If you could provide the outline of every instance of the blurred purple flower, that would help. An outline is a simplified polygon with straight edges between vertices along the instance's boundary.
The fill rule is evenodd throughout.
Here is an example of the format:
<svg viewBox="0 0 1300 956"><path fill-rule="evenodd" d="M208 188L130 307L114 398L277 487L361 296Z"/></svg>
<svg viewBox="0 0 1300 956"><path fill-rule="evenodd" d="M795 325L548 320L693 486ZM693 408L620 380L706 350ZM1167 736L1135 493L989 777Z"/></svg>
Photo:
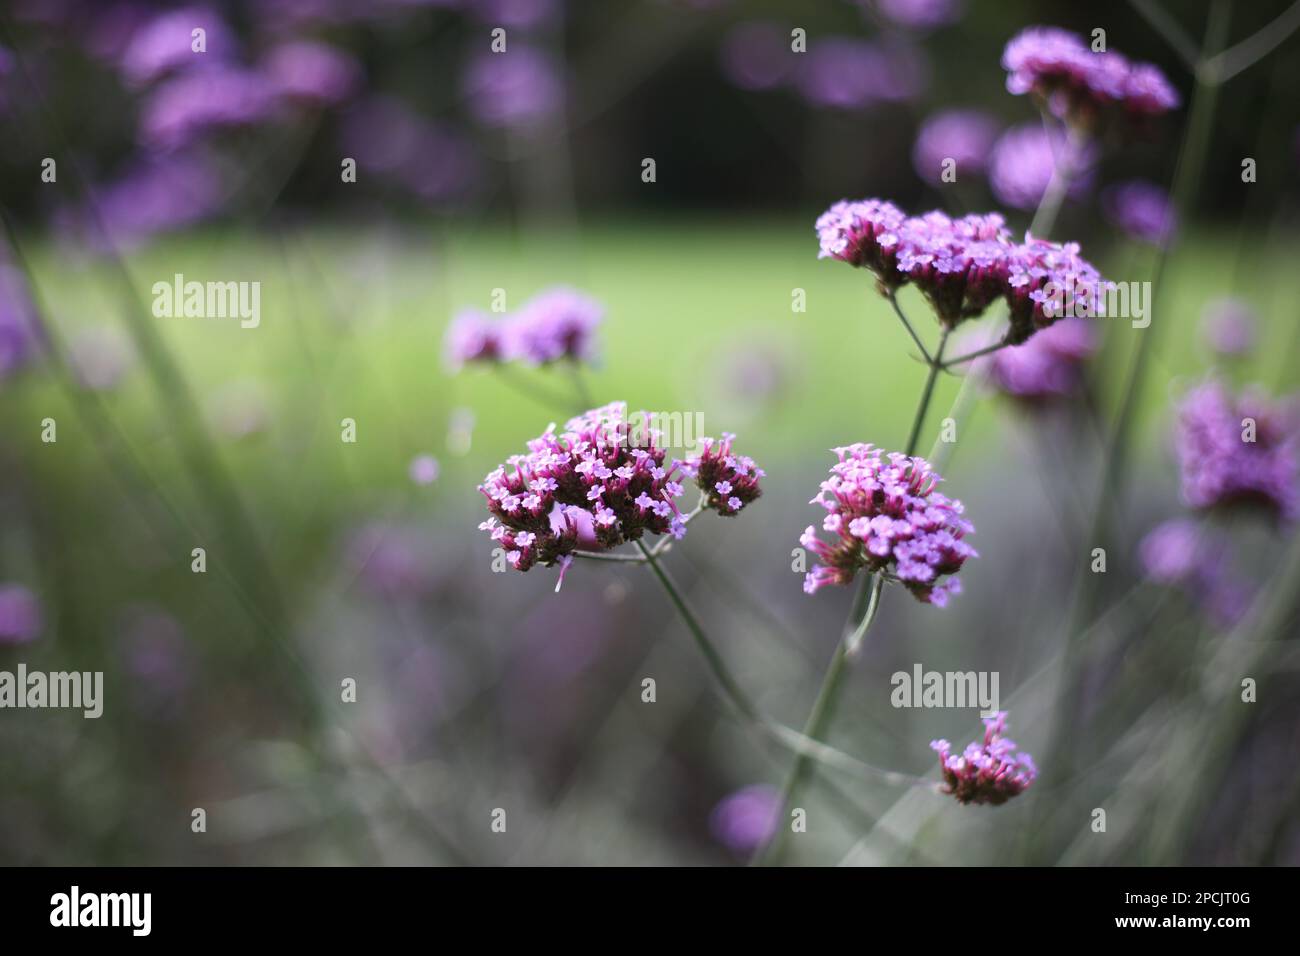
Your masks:
<svg viewBox="0 0 1300 956"><path fill-rule="evenodd" d="M101 250L112 247L130 247L154 235L186 227L207 218L218 211L224 198L224 192L217 170L206 157L196 152L142 159L120 177L90 189L94 209L80 208L63 210L57 217L60 227L77 234L86 245Z"/></svg>
<svg viewBox="0 0 1300 956"><path fill-rule="evenodd" d="M973 741L960 755L951 753L951 743L942 739L933 741L930 746L938 755L947 793L954 796L959 803L999 805L1025 791L1035 780L1037 771L1031 756L1018 750L1015 742L1004 736L1007 713L999 712L993 717L984 719L985 731L982 743Z"/></svg>
<svg viewBox="0 0 1300 956"><path fill-rule="evenodd" d="M1188 506L1198 509L1230 509L1238 506L1261 507L1268 513L1287 522L1300 518L1300 430L1295 402L1273 401L1253 389L1234 396L1221 383L1212 380L1190 390L1179 406L1176 440L1183 497Z"/></svg>
<svg viewBox="0 0 1300 956"><path fill-rule="evenodd" d="M479 54L469 62L464 74L462 86L471 111L483 125L505 127L521 127L534 124L552 115L562 108L564 96L563 82L551 57L541 50L515 41L509 45L507 52Z"/></svg>
<svg viewBox="0 0 1300 956"><path fill-rule="evenodd" d="M861 6L873 6L887 19L900 26L918 29L932 28L956 22L964 12L965 0L857 0Z"/></svg>
<svg viewBox="0 0 1300 956"><path fill-rule="evenodd" d="M747 856L766 844L776 832L782 807L781 795L776 788L764 783L741 788L719 801L710 814L709 828L713 838L737 855Z"/></svg>
<svg viewBox="0 0 1300 956"><path fill-rule="evenodd" d="M16 69L13 54L4 47L0 45L0 116L4 115L7 110L11 100L10 87Z"/></svg>
<svg viewBox="0 0 1300 956"><path fill-rule="evenodd" d="M1107 188L1102 195L1103 207L1109 219L1132 238L1155 245L1165 245L1172 239L1177 227L1177 217L1167 192L1156 184L1142 180L1131 180Z"/></svg>
<svg viewBox="0 0 1300 956"><path fill-rule="evenodd" d="M555 286L538 294L524 304L505 324L504 354L506 358L520 360L531 365L538 366L564 359L576 362L590 362L595 354L595 331L604 319L604 307L593 299L573 289Z"/></svg>
<svg viewBox="0 0 1300 956"><path fill-rule="evenodd" d="M736 25L723 38L721 50L721 61L723 73L731 83L742 89L756 91L773 89L783 83L792 74L796 55L791 51L789 34L781 27L769 22L749 22Z"/></svg>
<svg viewBox="0 0 1300 956"><path fill-rule="evenodd" d="M922 458L884 451L861 443L834 449L839 461L812 501L827 510L821 528L835 537L829 542L817 537L814 527L808 525L799 542L821 562L805 576L804 591L811 595L825 585L848 585L859 572L878 573L907 587L917 600L943 608L952 594L960 593L960 581L956 576L966 560L978 554L963 538L975 529L963 516L963 505L934 490L941 479Z"/></svg>
<svg viewBox="0 0 1300 956"><path fill-rule="evenodd" d="M279 44L267 54L263 68L280 95L294 102L317 106L329 106L338 104L356 91L361 81L360 65L349 55L335 47L315 41L296 40Z"/></svg>
<svg viewBox="0 0 1300 956"><path fill-rule="evenodd" d="M0 259L0 382L31 362L41 350L43 336L37 323L37 316L25 278L19 269Z"/></svg>
<svg viewBox="0 0 1300 956"><path fill-rule="evenodd" d="M1062 175L1070 175L1069 197L1077 199L1087 191L1091 182L1091 167L1095 161L1095 149L1090 145L1077 150L1070 149L1064 136L1056 131L1050 133L1039 123L1029 123L1010 128L1001 135L993 146L989 161L989 182L994 194L1002 203L1024 210L1034 209L1041 201L1059 164Z"/></svg>
<svg viewBox="0 0 1300 956"><path fill-rule="evenodd" d="M1150 64L1133 64L1121 54L1112 50L1094 53L1082 37L1069 31L1052 27L1032 27L1024 30L1006 45L1001 64L1008 71L1007 90L1013 94L1032 93L1047 103L1054 115L1082 125L1091 125L1101 111L1115 108L1130 118L1145 118L1169 111L1179 105L1179 96L1161 72Z"/></svg>
<svg viewBox="0 0 1300 956"><path fill-rule="evenodd" d="M261 124L276 115L279 104L278 90L262 73L239 67L216 65L192 69L161 84L149 95L142 109L140 121L140 139L148 146L165 150L172 150L188 145L213 132Z"/></svg>
<svg viewBox="0 0 1300 956"><path fill-rule="evenodd" d="M478 309L469 308L461 311L454 316L444 336L444 358L448 368L454 372L471 362L494 362L505 358L505 321L494 319L490 314Z"/></svg>
<svg viewBox="0 0 1300 956"><path fill-rule="evenodd" d="M375 97L360 102L345 114L341 130L341 141L345 154L357 160L359 178L371 171L389 179L425 202L440 202L462 196L473 183L476 174L473 150L463 136L423 118L399 101L384 97Z"/></svg>
<svg viewBox="0 0 1300 956"><path fill-rule="evenodd" d="M1096 352L1096 333L1092 320L1072 317L1058 321L1034 335L1023 344L1002 349L975 364L987 367L989 380L994 387L1013 398L1032 405L1074 395L1082 385L1086 363Z"/></svg>
<svg viewBox="0 0 1300 956"><path fill-rule="evenodd" d="M192 683L195 667L194 653L179 622L170 614L159 608L144 605L128 609L122 616L120 645L126 670L135 682L134 701L144 710L155 712L171 711L181 704Z"/></svg>
<svg viewBox="0 0 1300 956"><path fill-rule="evenodd" d="M40 605L34 594L27 588L18 584L0 584L0 645L11 644L24 644L36 639L43 630L43 618Z"/></svg>
<svg viewBox="0 0 1300 956"><path fill-rule="evenodd" d="M428 485L437 480L440 472L439 462L434 456L427 454L421 454L412 459L407 472L412 482L418 485Z"/></svg>
<svg viewBox="0 0 1300 956"><path fill-rule="evenodd" d="M1202 314L1202 329L1206 342L1213 351L1225 357L1242 356L1253 350L1256 339L1257 316L1253 308L1243 300L1234 298L1223 298L1207 303Z"/></svg>
<svg viewBox="0 0 1300 956"><path fill-rule="evenodd" d="M1146 577L1157 584L1180 587L1198 605L1220 624L1230 626L1240 620L1249 604L1251 592L1231 577L1227 556L1229 543L1225 537L1195 520L1183 518L1163 522L1145 535L1139 544L1139 556Z"/></svg>
<svg viewBox="0 0 1300 956"><path fill-rule="evenodd" d="M421 532L409 527L376 521L364 525L350 536L345 549L347 564L365 591L381 597L418 597L428 592L436 579L434 556L428 539Z"/></svg>
<svg viewBox="0 0 1300 956"><path fill-rule="evenodd" d="M135 30L122 55L121 67L128 80L137 84L152 82L175 70L233 59L237 51L235 36L218 13L207 7L195 6L161 13ZM193 32L198 27L205 31L205 52L194 52Z"/></svg>
<svg viewBox="0 0 1300 956"><path fill-rule="evenodd" d="M803 96L814 106L826 108L859 109L881 102L898 102L913 99L925 90L928 82L928 65L918 49L902 45L885 47L870 41L833 36L814 41L801 59L795 83Z"/></svg>
<svg viewBox="0 0 1300 956"><path fill-rule="evenodd" d="M995 119L983 111L966 109L940 111L926 118L917 135L912 155L914 167L921 178L934 185L940 185L946 159L955 160L957 177L961 178L984 170L990 149L998 133L998 126Z"/></svg>

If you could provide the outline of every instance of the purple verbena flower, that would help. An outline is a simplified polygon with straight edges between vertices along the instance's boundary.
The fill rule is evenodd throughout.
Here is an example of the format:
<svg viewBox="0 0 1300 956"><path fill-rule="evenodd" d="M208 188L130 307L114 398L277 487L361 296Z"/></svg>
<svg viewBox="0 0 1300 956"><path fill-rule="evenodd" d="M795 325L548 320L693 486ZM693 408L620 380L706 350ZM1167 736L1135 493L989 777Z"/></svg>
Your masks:
<svg viewBox="0 0 1300 956"><path fill-rule="evenodd" d="M1023 343L1038 331L1068 316L1092 316L1104 312L1104 296L1108 286L1094 267L1082 257L1078 243L1060 244L1028 235L1010 259L1006 283L1006 297L1010 325L1005 340L1013 344Z"/></svg>
<svg viewBox="0 0 1300 956"><path fill-rule="evenodd" d="M159 85L145 102L140 119L140 137L147 146L165 150L175 149L189 144L213 132L261 124L276 115L280 101L276 87L268 78L256 71L235 66L214 65L191 69Z"/></svg>
<svg viewBox="0 0 1300 956"><path fill-rule="evenodd" d="M1192 519L1181 518L1164 521L1145 535L1139 544L1139 555L1146 577L1157 584L1181 588L1195 604L1203 609L1220 624L1231 626L1241 618L1249 601L1249 591L1231 576L1227 558L1228 542L1225 536Z"/></svg>
<svg viewBox="0 0 1300 956"><path fill-rule="evenodd" d="M506 356L505 339L505 321L493 319L489 314L477 309L465 309L458 313L449 325L444 338L444 355L447 366L454 371L471 362L492 362L501 360Z"/></svg>
<svg viewBox="0 0 1300 956"><path fill-rule="evenodd" d="M437 480L440 472L440 465L437 458L429 454L421 454L412 459L408 468L408 473L412 482L419 485L428 485Z"/></svg>
<svg viewBox="0 0 1300 956"><path fill-rule="evenodd" d="M595 353L595 331L604 319L604 307L593 299L573 289L561 286L545 290L528 301L511 316L505 326L505 356L536 366L548 364L562 359L574 361L591 361Z"/></svg>
<svg viewBox="0 0 1300 956"><path fill-rule="evenodd" d="M1252 390L1233 396L1221 383L1212 380L1190 390L1179 406L1176 442L1183 498L1190 507L1202 510L1257 507L1282 520L1293 521L1300 516L1300 466L1297 461L1300 439L1295 402L1273 402L1260 392Z"/></svg>
<svg viewBox="0 0 1300 956"><path fill-rule="evenodd" d="M523 127L538 123L557 112L564 103L564 84L559 72L550 57L544 51L515 41L503 53L484 52L469 63L464 74L463 87L473 113L483 125L499 127Z"/></svg>
<svg viewBox="0 0 1300 956"><path fill-rule="evenodd" d="M941 184L946 162L954 160L956 176L962 177L983 171L993 142L997 134L997 123L990 115L979 110L958 109L938 112L926 118L917 135L912 154L913 164L919 176L933 185Z"/></svg>
<svg viewBox="0 0 1300 956"><path fill-rule="evenodd" d="M961 587L956 575L966 560L978 554L963 538L975 530L963 516L963 505L934 490L941 479L922 458L884 452L867 443L834 449L839 459L813 501L828 511L821 528L835 537L829 542L817 537L814 526L807 527L799 542L814 553L821 563L805 576L804 591L811 594L827 584L847 585L860 570L882 574L889 580L902 583L920 601L942 607Z"/></svg>
<svg viewBox="0 0 1300 956"><path fill-rule="evenodd" d="M1095 352L1097 345L1095 328L1090 319L1066 318L1039 332L1023 344L1002 349L976 363L987 369L988 380L995 388L1014 399L1028 405L1036 405L1076 394L1082 383L1085 365Z"/></svg>
<svg viewBox="0 0 1300 956"><path fill-rule="evenodd" d="M789 33L771 22L747 22L733 27L723 39L720 55L723 72L730 82L742 89L756 91L772 89L780 85L792 73L797 55L791 51Z"/></svg>
<svg viewBox="0 0 1300 956"><path fill-rule="evenodd" d="M851 110L860 109L884 102L907 102L923 92L928 82L928 65L922 53L915 47L901 43L889 46L857 38L832 36L820 38L811 44L807 53L799 56L795 85L806 100L816 107Z"/></svg>
<svg viewBox="0 0 1300 956"><path fill-rule="evenodd" d="M1102 205L1109 219L1120 229L1134 239L1158 246L1166 245L1172 238L1177 228L1177 217L1167 192L1154 183L1142 180L1131 180L1110 187L1102 193Z"/></svg>
<svg viewBox="0 0 1300 956"><path fill-rule="evenodd" d="M759 481L766 473L749 457L736 455L731 451L735 435L723 433L722 441L717 442L712 438L701 438L702 450L698 455L688 457L682 464L683 472L694 478L704 497L705 505L723 516L732 516L762 495Z"/></svg>
<svg viewBox="0 0 1300 956"><path fill-rule="evenodd" d="M0 382L30 363L40 351L43 341L37 322L37 316L25 278L18 268L0 260Z"/></svg>
<svg viewBox="0 0 1300 956"><path fill-rule="evenodd" d="M899 230L897 268L928 300L941 323L951 328L963 320L981 315L990 304L1004 294L1014 245L1000 214L970 215L955 220L940 211L907 219Z"/></svg>
<svg viewBox="0 0 1300 956"><path fill-rule="evenodd" d="M683 492L677 474L680 462L669 460L644 412L639 421L629 420L624 403L614 403L571 419L558 435L553 424L542 436L529 442L527 455L516 455L487 475L479 490L484 495L491 517L480 525L504 551L511 566L525 572L535 564L567 566L580 543L587 550L605 551L648 534L683 536L686 524L674 500Z"/></svg>
<svg viewBox="0 0 1300 956"><path fill-rule="evenodd" d="M883 290L895 288L903 284L907 278L898 271L899 230L907 218L900 209L888 201L870 199L858 201L839 201L818 218L816 225L820 245L819 258L831 258L870 270L876 277Z"/></svg>
<svg viewBox="0 0 1300 956"><path fill-rule="evenodd" d="M990 188L1001 203L1022 210L1031 210L1039 206L1055 174L1068 179L1067 196L1075 200L1086 192L1091 182L1091 167L1095 161L1096 151L1090 144L1079 146L1072 145L1059 131L1046 129L1039 122L1010 127L993 144L988 161L988 176Z"/></svg>
<svg viewBox="0 0 1300 956"><path fill-rule="evenodd" d="M361 68L352 57L335 47L315 41L293 40L276 45L266 56L262 68L279 94L291 102L312 106L331 106L340 103L357 90L361 79Z"/></svg>
<svg viewBox="0 0 1300 956"><path fill-rule="evenodd" d="M1021 32L1006 45L1001 64L1008 71L1007 90L1014 94L1032 94L1047 104L1053 114L1074 124L1091 127L1104 111L1117 111L1131 119L1144 119L1172 110L1179 105L1180 97L1158 68L1148 64L1135 64L1116 51L1094 52L1081 36L1066 30L1050 27L1031 27Z"/></svg>
<svg viewBox="0 0 1300 956"><path fill-rule="evenodd" d="M233 58L236 50L236 40L229 27L212 9L196 6L162 13L135 29L121 56L121 69L130 82L138 84L150 83L174 71ZM197 28L204 30L204 52L194 51L194 32Z"/></svg>
<svg viewBox="0 0 1300 956"><path fill-rule="evenodd" d="M984 718L985 730L982 742L972 742L959 754L951 753L951 743L943 739L932 741L931 747L938 755L946 793L952 795L962 804L999 805L1025 791L1035 780L1037 771L1031 756L1018 750L1015 742L1004 736L1007 713L999 712L991 718Z"/></svg>
<svg viewBox="0 0 1300 956"><path fill-rule="evenodd" d="M881 15L899 26L915 29L926 29L949 24L958 20L964 11L965 0L857 0L860 6L874 5Z"/></svg>

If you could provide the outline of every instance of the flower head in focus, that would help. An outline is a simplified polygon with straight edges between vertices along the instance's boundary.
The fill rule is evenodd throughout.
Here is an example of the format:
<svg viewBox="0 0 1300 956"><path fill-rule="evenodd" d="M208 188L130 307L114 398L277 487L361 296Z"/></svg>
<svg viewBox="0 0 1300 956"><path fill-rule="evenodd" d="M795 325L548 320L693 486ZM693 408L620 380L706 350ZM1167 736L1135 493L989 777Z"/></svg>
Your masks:
<svg viewBox="0 0 1300 956"><path fill-rule="evenodd" d="M1300 431L1294 402L1273 401L1259 391L1250 390L1233 396L1222 383L1212 380L1190 390L1179 406L1176 439L1183 499L1190 507L1201 510L1225 510L1242 506L1260 508L1279 519L1291 522L1300 517L1300 465L1296 459L1300 448Z"/></svg>
<svg viewBox="0 0 1300 956"><path fill-rule="evenodd" d="M705 505L723 516L733 516L762 495L758 480L766 474L750 457L732 454L732 446L735 436L729 433L723 433L722 441L718 442L711 438L702 438L703 449L698 455L687 458L682 464L683 472L694 479L704 496Z"/></svg>
<svg viewBox="0 0 1300 956"><path fill-rule="evenodd" d="M951 743L942 739L933 741L930 746L938 755L946 793L954 796L959 803L999 805L1025 791L1038 775L1031 755L1018 751L1014 741L1004 736L1007 713L999 712L992 717L984 719L985 731L982 742L972 742L960 753L951 753Z"/></svg>
<svg viewBox="0 0 1300 956"><path fill-rule="evenodd" d="M1031 94L1043 101L1052 113L1074 125L1092 127L1106 112L1117 112L1129 120L1145 120L1176 108L1180 102L1179 95L1159 69L1152 65L1133 63L1116 51L1093 51L1080 35L1055 27L1030 27L1010 40L1003 53L1002 65L1008 71L1007 90L1013 94Z"/></svg>
<svg viewBox="0 0 1300 956"><path fill-rule="evenodd" d="M839 459L813 502L828 511L821 528L833 536L829 542L818 537L813 526L807 527L799 542L815 554L821 563L805 576L804 591L810 595L826 584L847 585L860 570L880 574L907 587L918 600L942 607L961 587L956 576L967 559L978 554L963 538L975 530L963 516L963 505L934 490L940 478L924 459L885 452L869 444L860 444L834 449Z"/></svg>
<svg viewBox="0 0 1300 956"><path fill-rule="evenodd" d="M1017 248L1009 263L1006 297L1010 327L1005 340L1013 344L1023 343L1037 332L1068 316L1088 316L1100 314L1104 308L1104 295L1108 285L1093 266L1082 257L1078 243L1057 243L1027 235L1024 243Z"/></svg>

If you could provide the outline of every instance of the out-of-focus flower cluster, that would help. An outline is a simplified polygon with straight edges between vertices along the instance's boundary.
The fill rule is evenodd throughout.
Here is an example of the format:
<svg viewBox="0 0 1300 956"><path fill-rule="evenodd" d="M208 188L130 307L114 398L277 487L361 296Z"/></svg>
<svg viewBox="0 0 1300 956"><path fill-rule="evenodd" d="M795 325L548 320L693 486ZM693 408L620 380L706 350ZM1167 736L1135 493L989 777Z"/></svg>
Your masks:
<svg viewBox="0 0 1300 956"><path fill-rule="evenodd" d="M604 306L587 296L567 287L554 287L540 293L512 314L496 319L481 310L471 309L458 313L448 328L444 344L447 363L454 369L473 362L520 361L533 366L540 366L563 360L588 363L595 357L595 331L604 319Z"/></svg>
<svg viewBox="0 0 1300 956"><path fill-rule="evenodd" d="M1026 405L1036 406L1076 394L1082 385L1086 363L1095 353L1097 346L1096 328L1088 319L1066 318L1035 335L1024 344L1002 349L975 363L976 368L987 373L987 381L997 390Z"/></svg>
<svg viewBox="0 0 1300 956"><path fill-rule="evenodd" d="M972 742L959 754L952 753L950 742L941 738L932 742L931 747L938 755L946 792L954 796L959 803L999 805L1025 791L1035 780L1037 771L1031 756L1018 750L1015 742L1005 736L1007 712L999 712L991 718L984 718L985 730L982 742Z"/></svg>
<svg viewBox="0 0 1300 956"><path fill-rule="evenodd" d="M1129 119L1142 120L1170 111L1180 105L1179 95L1159 69L1153 65L1133 62L1116 51L1102 50L1095 52L1080 35L1053 27L1030 27L1007 43L1001 63L1008 72L1007 89L1014 94L1032 94L1042 99L1054 115L1080 126L1093 126L1104 112L1117 111Z"/></svg>
<svg viewBox="0 0 1300 956"><path fill-rule="evenodd" d="M733 455L730 435L720 443L705 440L703 452L682 460L669 458L661 443L662 435L646 412L629 418L624 403L614 403L571 419L560 434L553 425L540 437L528 443L529 453L515 456L487 475L480 488L492 517L480 525L505 551L508 562L522 572L537 564L567 566L574 550L605 551L650 534L684 537L687 521L675 502L683 492L682 476L694 477L709 505L722 514L733 514L759 496L758 478L764 473L750 459Z"/></svg>
<svg viewBox="0 0 1300 956"><path fill-rule="evenodd" d="M1295 401L1273 401L1259 391L1249 390L1233 396L1221 382L1211 380L1190 390L1179 406L1176 442L1181 474L1182 495L1187 505L1198 510L1222 510L1244 506L1258 508L1279 519L1292 522L1300 516L1300 431Z"/></svg>
<svg viewBox="0 0 1300 956"><path fill-rule="evenodd" d="M813 501L828 511L821 528L835 537L829 542L818 537L813 525L808 526L799 542L816 555L820 563L805 576L804 591L811 594L827 584L847 585L860 570L884 575L890 580L901 582L920 601L943 607L950 596L961 591L957 575L966 560L978 554L963 538L975 529L963 516L963 505L934 490L940 478L924 459L896 453L887 454L871 445L862 443L834 449L839 459Z"/></svg>
<svg viewBox="0 0 1300 956"><path fill-rule="evenodd" d="M1153 183L1143 180L1129 180L1110 187L1103 192L1102 201L1107 217L1125 233L1136 240L1159 246L1165 245L1172 239L1178 224L1177 215L1165 190Z"/></svg>
<svg viewBox="0 0 1300 956"><path fill-rule="evenodd" d="M1020 343L1066 314L1096 314L1104 285L1096 269L1080 256L1078 243L1060 244L1026 235L1024 243L1014 243L999 214L973 214L955 220L938 210L919 217L909 217L888 201L870 200L837 202L816 221L821 258L833 258L872 271L882 294L889 295L904 284L912 284L927 298L940 322L948 328L981 314L998 298L1006 299L1011 323L1006 342Z"/></svg>
<svg viewBox="0 0 1300 956"><path fill-rule="evenodd" d="M1202 608L1220 625L1231 626L1240 619L1249 603L1250 591L1233 577L1229 565L1229 540L1201 522L1187 518L1177 518L1163 522L1145 535L1139 545L1139 556L1146 577L1157 584L1182 588L1195 604Z"/></svg>

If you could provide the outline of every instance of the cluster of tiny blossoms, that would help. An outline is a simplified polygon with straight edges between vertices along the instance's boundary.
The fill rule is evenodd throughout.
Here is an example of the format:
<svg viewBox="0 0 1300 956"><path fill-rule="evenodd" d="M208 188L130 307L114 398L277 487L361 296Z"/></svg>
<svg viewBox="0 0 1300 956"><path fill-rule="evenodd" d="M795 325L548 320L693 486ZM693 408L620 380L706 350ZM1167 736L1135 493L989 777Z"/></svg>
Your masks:
<svg viewBox="0 0 1300 956"><path fill-rule="evenodd" d="M1094 51L1079 34L1058 28L1032 27L1023 31L1010 41L1004 51L1002 65L1008 71L1007 90L1014 94L1032 94L1042 99L1054 114L1075 124L1089 126L1105 111L1117 111L1131 120L1145 120L1176 108L1180 101L1178 94L1158 68L1150 64L1134 63L1116 51Z"/></svg>
<svg viewBox="0 0 1300 956"><path fill-rule="evenodd" d="M600 304L586 295L566 287L556 287L541 292L514 313L498 319L478 309L467 309L457 314L448 328L444 345L448 364L455 369L472 362L520 361L532 366L541 366L562 360L588 362L595 355L595 331L603 320L604 310Z"/></svg>
<svg viewBox="0 0 1300 956"><path fill-rule="evenodd" d="M1027 790L1038 774L1031 755L1018 751L1014 741L1004 736L1007 713L999 712L991 718L984 719L985 731L982 743L972 741L961 754L951 753L951 744L943 739L932 741L931 747L938 755L947 793L963 804L982 804L999 805Z"/></svg>
<svg viewBox="0 0 1300 956"><path fill-rule="evenodd" d="M1183 498L1190 507L1203 510L1249 505L1261 507L1279 518L1290 521L1300 518L1300 431L1295 408L1249 391L1235 397L1218 381L1210 381L1191 390L1178 407L1177 445Z"/></svg>
<svg viewBox="0 0 1300 956"><path fill-rule="evenodd" d="M888 297L903 285L912 284L924 295L942 324L950 329L965 319L977 317L999 298L1007 302L1011 323L1006 340L1013 344L1024 341L1065 314L1095 314L1104 286L1096 269L1080 256L1077 243L1059 244L1027 235L1024 243L1015 243L999 214L969 215L955 220L938 210L918 217L908 217L893 203L876 199L836 202L816 221L821 258L832 258L873 272L880 292Z"/></svg>
<svg viewBox="0 0 1300 956"><path fill-rule="evenodd" d="M605 551L650 534L684 536L687 521L675 502L684 491L680 476L694 477L708 504L721 514L733 515L759 496L758 479L764 474L751 459L730 454L732 435L719 444L708 438L701 454L681 460L669 458L647 413L629 419L623 402L589 411L569 421L560 434L552 424L541 437L528 442L529 453L514 456L487 475L479 490L485 497L491 517L480 525L502 547L511 566L525 572L535 564L567 568L575 550Z"/></svg>
<svg viewBox="0 0 1300 956"><path fill-rule="evenodd" d="M860 570L882 574L905 585L919 601L943 607L951 594L960 593L960 581L955 576L966 560L977 553L963 538L975 530L963 516L963 505L934 490L940 478L923 459L896 453L886 454L868 443L834 449L839 459L813 501L828 511L822 528L836 537L829 542L817 537L813 526L807 527L799 542L815 554L821 563L806 575L804 589L810 595L826 584L847 585Z"/></svg>

